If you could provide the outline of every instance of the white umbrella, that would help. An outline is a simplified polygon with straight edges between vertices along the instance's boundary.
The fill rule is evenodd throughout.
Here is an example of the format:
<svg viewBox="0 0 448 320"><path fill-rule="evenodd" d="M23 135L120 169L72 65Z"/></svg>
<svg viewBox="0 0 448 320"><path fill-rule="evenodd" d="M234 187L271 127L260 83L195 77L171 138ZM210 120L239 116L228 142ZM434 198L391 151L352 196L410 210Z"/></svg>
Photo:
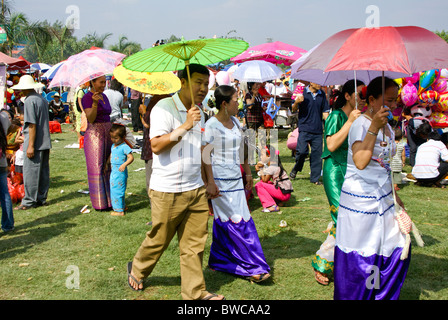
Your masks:
<svg viewBox="0 0 448 320"><path fill-rule="evenodd" d="M48 80L52 80L54 77L56 73L63 64L65 61L66 60L62 61L53 66L44 73L41 77L42 78L44 78Z"/></svg>
<svg viewBox="0 0 448 320"><path fill-rule="evenodd" d="M30 67L36 70L45 71L50 69L51 67L52 66L44 63L34 63L30 65Z"/></svg>
<svg viewBox="0 0 448 320"><path fill-rule="evenodd" d="M259 83L279 78L283 74L282 70L272 63L266 61L260 60L252 60L241 63L239 67L238 67L233 74L233 78L238 80L241 82L259 82Z"/></svg>

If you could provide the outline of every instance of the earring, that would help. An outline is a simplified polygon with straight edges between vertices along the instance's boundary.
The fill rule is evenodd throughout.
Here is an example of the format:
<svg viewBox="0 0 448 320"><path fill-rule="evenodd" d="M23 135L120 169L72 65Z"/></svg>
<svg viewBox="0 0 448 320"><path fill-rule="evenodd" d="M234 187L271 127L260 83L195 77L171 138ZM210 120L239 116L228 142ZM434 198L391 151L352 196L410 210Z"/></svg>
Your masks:
<svg viewBox="0 0 448 320"><path fill-rule="evenodd" d="M228 116L228 114L227 107L223 110L225 110L225 115Z"/></svg>

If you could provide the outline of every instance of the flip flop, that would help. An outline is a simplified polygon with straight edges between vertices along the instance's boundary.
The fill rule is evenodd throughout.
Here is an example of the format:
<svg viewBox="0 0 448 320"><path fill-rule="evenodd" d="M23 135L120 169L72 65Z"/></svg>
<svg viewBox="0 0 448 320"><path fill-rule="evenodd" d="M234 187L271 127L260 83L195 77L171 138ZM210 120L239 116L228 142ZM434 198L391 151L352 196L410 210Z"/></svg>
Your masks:
<svg viewBox="0 0 448 320"><path fill-rule="evenodd" d="M32 208L36 208L36 206L34 205L30 206L26 206L21 204L22 205L20 205L14 209L17 210L27 210Z"/></svg>
<svg viewBox="0 0 448 320"><path fill-rule="evenodd" d="M200 300L211 300L213 298L218 297L220 296L214 293L210 293L203 298ZM224 297L221 299L219 300L226 300L226 298Z"/></svg>
<svg viewBox="0 0 448 320"><path fill-rule="evenodd" d="M139 282L131 273L132 269L132 262L128 262L127 267L127 273L128 277L127 282L130 288L135 291L141 291L144 289L136 289L130 284L129 279L130 277L138 286L143 283L143 279L142 278Z"/></svg>
<svg viewBox="0 0 448 320"><path fill-rule="evenodd" d="M282 212L279 210L279 206L277 205L273 206L274 208L274 210L269 210L269 208L265 208L261 211L265 213L275 212L280 214Z"/></svg>

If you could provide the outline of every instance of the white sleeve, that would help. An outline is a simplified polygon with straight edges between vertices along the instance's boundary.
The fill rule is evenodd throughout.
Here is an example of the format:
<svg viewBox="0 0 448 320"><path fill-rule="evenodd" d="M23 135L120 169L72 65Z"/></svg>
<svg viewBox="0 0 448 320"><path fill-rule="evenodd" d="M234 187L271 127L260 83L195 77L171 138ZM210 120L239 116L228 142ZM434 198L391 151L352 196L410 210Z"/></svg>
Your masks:
<svg viewBox="0 0 448 320"><path fill-rule="evenodd" d="M151 111L150 116L150 139L155 137L160 136L171 133L175 129L173 128L174 120L173 115L167 110L156 105Z"/></svg>

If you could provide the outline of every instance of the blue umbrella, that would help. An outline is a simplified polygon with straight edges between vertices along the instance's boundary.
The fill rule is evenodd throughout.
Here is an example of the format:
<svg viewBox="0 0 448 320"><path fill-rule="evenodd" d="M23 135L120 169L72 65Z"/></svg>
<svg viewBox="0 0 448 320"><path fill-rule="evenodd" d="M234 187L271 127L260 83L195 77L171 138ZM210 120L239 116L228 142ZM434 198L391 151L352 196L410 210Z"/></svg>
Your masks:
<svg viewBox="0 0 448 320"><path fill-rule="evenodd" d="M34 63L30 65L30 67L36 70L45 71L50 69L51 67L52 66L44 63Z"/></svg>
<svg viewBox="0 0 448 320"><path fill-rule="evenodd" d="M41 77L42 78L44 78L48 80L52 80L61 66L62 66L65 61L63 61L53 66L44 73Z"/></svg>

